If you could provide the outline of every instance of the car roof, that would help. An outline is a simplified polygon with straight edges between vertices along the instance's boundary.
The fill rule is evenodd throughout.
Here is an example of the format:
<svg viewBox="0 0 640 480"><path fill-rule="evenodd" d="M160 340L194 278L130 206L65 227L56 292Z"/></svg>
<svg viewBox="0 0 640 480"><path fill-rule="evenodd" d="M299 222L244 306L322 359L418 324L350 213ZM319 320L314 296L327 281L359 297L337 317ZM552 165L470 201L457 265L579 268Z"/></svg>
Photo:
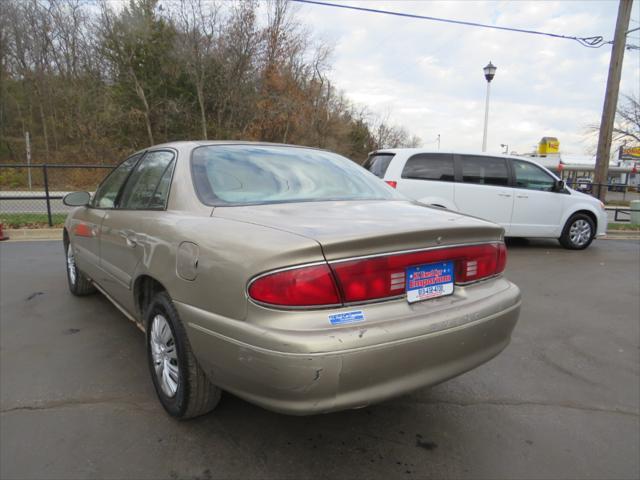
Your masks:
<svg viewBox="0 0 640 480"><path fill-rule="evenodd" d="M287 144L259 141L237 140L181 140L157 144L141 149L130 155L133 155L147 151L168 148L172 148L178 150L182 148L194 148L202 146L229 145L241 145L264 146L272 146L310 149L323 151L323 149L302 145Z"/></svg>
<svg viewBox="0 0 640 480"><path fill-rule="evenodd" d="M397 154L401 153L414 154L420 153L431 154L448 154L469 155L489 157L508 158L529 161L532 163L538 163L529 158L517 155L512 155L500 153L495 153L461 150L438 150L419 148L389 148L387 149L381 149L370 152L369 155L382 154Z"/></svg>
<svg viewBox="0 0 640 480"><path fill-rule="evenodd" d="M557 179L559 179L557 175L548 168L532 159L534 158L515 155L497 154L484 152L457 150L453 151L449 150L438 150L419 148L391 148L389 149L382 149L373 151L369 153L369 156L377 154L394 154L403 153L408 155L421 153L430 154L449 154L468 155L510 159L527 162L533 164L542 169Z"/></svg>

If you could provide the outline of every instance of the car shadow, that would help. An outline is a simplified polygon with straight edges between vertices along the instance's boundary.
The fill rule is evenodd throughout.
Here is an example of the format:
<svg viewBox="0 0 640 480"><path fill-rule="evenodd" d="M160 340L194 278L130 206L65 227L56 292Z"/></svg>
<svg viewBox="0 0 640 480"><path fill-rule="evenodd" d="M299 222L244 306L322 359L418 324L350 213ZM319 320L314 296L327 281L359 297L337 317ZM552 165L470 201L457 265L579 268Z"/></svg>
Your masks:
<svg viewBox="0 0 640 480"><path fill-rule="evenodd" d="M189 434L201 439L196 444L209 445L221 436L241 452L250 453L273 477L283 473L277 465L288 465L286 470L296 472L299 479L320 474L322 478L352 478L366 476L370 478L389 478L409 474L442 476L441 463L452 453L449 444L452 438L464 438L467 428L454 411L443 407L436 392L421 390L419 396L410 394L396 399L359 409L307 416L291 416L268 411L225 392L219 405L212 413L189 422L181 422L179 426L188 426ZM447 467L447 473L457 478L463 477L473 466L462 461L454 467ZM195 473L182 471L180 475Z"/></svg>
<svg viewBox="0 0 640 480"><path fill-rule="evenodd" d="M504 239L507 247L517 249L517 248L557 250L565 250L556 239L534 239L519 237L509 237Z"/></svg>

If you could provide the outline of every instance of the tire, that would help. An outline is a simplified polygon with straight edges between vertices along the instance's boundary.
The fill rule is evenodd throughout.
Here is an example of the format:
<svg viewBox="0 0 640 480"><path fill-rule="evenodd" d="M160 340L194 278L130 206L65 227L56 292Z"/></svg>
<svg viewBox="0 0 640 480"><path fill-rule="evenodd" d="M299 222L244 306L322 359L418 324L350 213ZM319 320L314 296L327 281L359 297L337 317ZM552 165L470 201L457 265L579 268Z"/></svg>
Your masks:
<svg viewBox="0 0 640 480"><path fill-rule="evenodd" d="M205 414L214 409L220 400L221 390L209 382L193 353L183 325L170 298L166 292L159 292L154 295L145 313L146 337L148 366L157 395L163 407L171 416L184 420Z"/></svg>
<svg viewBox="0 0 640 480"><path fill-rule="evenodd" d="M71 242L67 242L65 250L66 267L68 286L71 293L76 296L84 296L92 294L96 292L96 289L89 279L79 270L76 264L74 250Z"/></svg>
<svg viewBox="0 0 640 480"><path fill-rule="evenodd" d="M595 222L587 215L578 213L572 216L567 222L559 239L560 244L567 249L578 250L582 250L588 247L591 243L595 235Z"/></svg>

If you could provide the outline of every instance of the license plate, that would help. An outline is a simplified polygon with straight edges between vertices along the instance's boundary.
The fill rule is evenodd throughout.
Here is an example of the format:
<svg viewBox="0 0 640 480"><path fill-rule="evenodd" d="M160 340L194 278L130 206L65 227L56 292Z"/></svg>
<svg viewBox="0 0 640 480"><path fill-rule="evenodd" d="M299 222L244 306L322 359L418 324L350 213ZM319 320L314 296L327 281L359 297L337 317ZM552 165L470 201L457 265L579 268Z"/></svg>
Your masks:
<svg viewBox="0 0 640 480"><path fill-rule="evenodd" d="M410 267L406 269L406 287L407 301L411 303L452 294L454 290L454 261L447 261Z"/></svg>

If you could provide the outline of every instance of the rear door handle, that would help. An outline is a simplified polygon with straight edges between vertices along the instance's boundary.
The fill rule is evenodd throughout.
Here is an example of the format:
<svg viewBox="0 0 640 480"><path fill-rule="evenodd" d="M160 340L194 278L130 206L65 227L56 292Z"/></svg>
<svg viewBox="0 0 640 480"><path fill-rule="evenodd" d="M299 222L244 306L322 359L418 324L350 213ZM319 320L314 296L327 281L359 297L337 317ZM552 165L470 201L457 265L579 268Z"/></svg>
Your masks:
<svg viewBox="0 0 640 480"><path fill-rule="evenodd" d="M530 198L526 195L517 195L516 198L525 198L523 199Z"/></svg>
<svg viewBox="0 0 640 480"><path fill-rule="evenodd" d="M133 232L129 230L124 230L120 231L120 236L124 238L126 243L128 247L133 248L135 248L137 244L136 234Z"/></svg>

